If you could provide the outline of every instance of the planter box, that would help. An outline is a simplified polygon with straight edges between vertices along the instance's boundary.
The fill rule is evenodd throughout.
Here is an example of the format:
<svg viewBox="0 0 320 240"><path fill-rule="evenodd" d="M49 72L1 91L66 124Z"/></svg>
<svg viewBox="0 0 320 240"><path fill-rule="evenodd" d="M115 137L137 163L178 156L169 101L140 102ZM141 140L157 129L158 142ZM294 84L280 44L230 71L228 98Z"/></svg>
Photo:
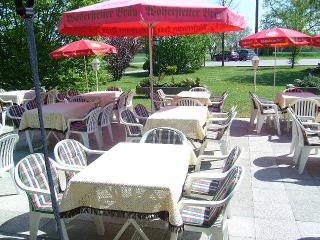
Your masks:
<svg viewBox="0 0 320 240"><path fill-rule="evenodd" d="M182 91L187 91L191 89L190 87L154 87L154 91L159 90L157 89L161 89L163 90L165 94L171 95L175 95L181 92ZM136 93L139 94L144 94L149 95L149 87L142 87L138 85L136 87Z"/></svg>

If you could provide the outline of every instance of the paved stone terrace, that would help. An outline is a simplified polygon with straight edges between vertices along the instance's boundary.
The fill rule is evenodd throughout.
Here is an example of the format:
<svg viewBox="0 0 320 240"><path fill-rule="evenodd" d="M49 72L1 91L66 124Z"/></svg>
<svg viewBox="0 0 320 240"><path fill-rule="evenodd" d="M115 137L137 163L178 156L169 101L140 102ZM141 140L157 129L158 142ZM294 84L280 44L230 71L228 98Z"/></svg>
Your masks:
<svg viewBox="0 0 320 240"><path fill-rule="evenodd" d="M239 145L244 149L240 163L245 169L245 177L239 190L231 203L232 218L229 223L229 234L231 240L265 240L269 239L278 240L311 240L320 239L320 163L315 156L311 157L304 174L298 175L292 163L292 157L288 155L291 139L288 133L284 132L280 137L276 136L274 130L270 127L264 127L262 132L259 136L252 129L246 119L236 119L233 124L231 131L231 145ZM8 174L0 179L0 239L28 239L28 202L25 194L21 192L16 196L14 186ZM120 228L124 220L105 218L105 225L106 231L104 236L98 236L90 216L82 215L67 223L67 228L70 239L112 239ZM152 239L169 239L169 235L164 225L158 222L144 222L143 224L146 234ZM56 230L53 220L42 220L40 226L39 239L57 239ZM21 139L15 151L15 163L27 155L24 134L21 134ZM182 239L207 239L204 235L196 233L185 232ZM119 125L113 126L118 141L124 140L124 131ZM121 239L130 239L134 233L131 227ZM108 136L106 131L105 135L106 149L110 148L112 144L107 141ZM51 152L54 146L49 146Z"/></svg>

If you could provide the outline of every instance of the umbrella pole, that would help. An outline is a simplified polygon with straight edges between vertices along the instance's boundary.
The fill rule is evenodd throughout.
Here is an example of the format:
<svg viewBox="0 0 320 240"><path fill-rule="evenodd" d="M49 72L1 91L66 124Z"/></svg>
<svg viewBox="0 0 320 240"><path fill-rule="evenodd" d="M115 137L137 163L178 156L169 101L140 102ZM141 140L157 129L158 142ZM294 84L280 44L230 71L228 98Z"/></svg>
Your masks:
<svg viewBox="0 0 320 240"><path fill-rule="evenodd" d="M85 76L86 82L87 92L89 92L88 80L87 71L86 61L86 57L84 55L84 62L85 72Z"/></svg>
<svg viewBox="0 0 320 240"><path fill-rule="evenodd" d="M44 127L43 116L42 111L40 91L41 91L38 70L38 65L36 45L35 41L32 18L33 14L32 11L32 16L27 17L23 20L25 20L27 35L29 52L29 56L32 70L32 77L35 89L37 108L38 108L39 126L40 124L41 141L43 145L43 151L45 162L46 172L47 172L50 194L54 216L57 226L58 231L59 239L63 240L64 238L62 231L62 229L60 217L55 191L52 175L51 168L49 161L48 152L46 142L46 137ZM29 9L34 9L30 8Z"/></svg>
<svg viewBox="0 0 320 240"><path fill-rule="evenodd" d="M96 91L99 91L99 86L98 75L98 71L95 71L96 77Z"/></svg>
<svg viewBox="0 0 320 240"><path fill-rule="evenodd" d="M277 58L277 54L276 56L277 52L277 47L275 47L274 62L274 80L273 93L273 97L275 97L275 91L276 77L276 72Z"/></svg>
<svg viewBox="0 0 320 240"><path fill-rule="evenodd" d="M149 50L149 64L150 70L149 77L150 85L149 92L150 90L151 108L151 112L153 112L153 27L151 23L149 23L148 26Z"/></svg>

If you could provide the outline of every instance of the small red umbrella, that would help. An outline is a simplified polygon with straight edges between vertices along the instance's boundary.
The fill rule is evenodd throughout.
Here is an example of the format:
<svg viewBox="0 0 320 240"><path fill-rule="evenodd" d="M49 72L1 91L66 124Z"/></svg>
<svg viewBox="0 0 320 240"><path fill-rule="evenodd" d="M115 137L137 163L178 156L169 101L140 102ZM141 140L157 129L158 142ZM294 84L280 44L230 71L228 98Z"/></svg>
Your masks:
<svg viewBox="0 0 320 240"><path fill-rule="evenodd" d="M312 38L312 46L316 46L320 47L320 35L316 35L316 36Z"/></svg>
<svg viewBox="0 0 320 240"><path fill-rule="evenodd" d="M59 25L59 32L63 34L85 36L148 36L149 39L150 91L151 98L153 93L152 40L154 36L169 36L189 34L201 34L213 32L222 32L243 30L245 24L244 17L237 14L226 7L217 5L209 0L125 0L110 0L91 5L63 13L61 21Z"/></svg>
<svg viewBox="0 0 320 240"><path fill-rule="evenodd" d="M78 41L72 42L65 45L55 50L50 53L50 58L56 59L65 58L69 58L84 57L85 70L85 74L87 85L87 91L88 89L87 69L86 66L86 56L96 55L101 54L113 54L117 53L117 51L115 47L102 42L100 42L89 40L80 40Z"/></svg>
<svg viewBox="0 0 320 240"><path fill-rule="evenodd" d="M274 71L274 93L275 91L276 69L276 53L278 47L301 46L309 45L311 41L311 37L303 33L294 30L276 27L270 29L264 30L246 37L239 42L241 47L248 48L254 48L273 47L275 48Z"/></svg>

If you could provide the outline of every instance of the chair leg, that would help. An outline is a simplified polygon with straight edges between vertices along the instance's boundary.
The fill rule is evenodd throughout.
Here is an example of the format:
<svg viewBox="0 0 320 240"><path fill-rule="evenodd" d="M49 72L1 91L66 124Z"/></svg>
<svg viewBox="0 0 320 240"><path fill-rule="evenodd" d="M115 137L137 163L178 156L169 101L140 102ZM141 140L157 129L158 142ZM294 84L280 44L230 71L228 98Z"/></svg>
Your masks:
<svg viewBox="0 0 320 240"><path fill-rule="evenodd" d="M102 216L94 215L92 216L95 223L98 235L103 236L105 231L103 220L103 217Z"/></svg>
<svg viewBox="0 0 320 240"><path fill-rule="evenodd" d="M6 115L6 111L2 111L2 125L5 126Z"/></svg>
<svg viewBox="0 0 320 240"><path fill-rule="evenodd" d="M88 133L84 132L86 133L81 133L81 138L82 136L83 143L86 147L90 149L89 138Z"/></svg>
<svg viewBox="0 0 320 240"><path fill-rule="evenodd" d="M265 117L260 115L259 117L258 115L257 125L256 130L257 128L257 133L260 134L264 121L265 121Z"/></svg>
<svg viewBox="0 0 320 240"><path fill-rule="evenodd" d="M16 191L17 194L20 194L19 188L18 187L16 183L15 184L14 173L14 167L10 169L9 172L13 181Z"/></svg>
<svg viewBox="0 0 320 240"><path fill-rule="evenodd" d="M299 161L298 168L298 173L301 174L303 173L304 169L308 159L309 153L310 155L311 148L307 147L303 147L305 148L302 148Z"/></svg>
<svg viewBox="0 0 320 240"><path fill-rule="evenodd" d="M114 142L113 137L113 135L111 123L107 126L109 134L111 141L112 142Z"/></svg>
<svg viewBox="0 0 320 240"><path fill-rule="evenodd" d="M302 147L298 145L296 147L295 145L293 157L293 161L295 165L299 165L298 164L300 158Z"/></svg>
<svg viewBox="0 0 320 240"><path fill-rule="evenodd" d="M97 129L94 133L96 140L96 141L98 144L98 148L101 149L103 148L103 142L102 135L102 131L100 131Z"/></svg>
<svg viewBox="0 0 320 240"><path fill-rule="evenodd" d="M30 153L34 153L33 147L32 144L32 138L31 134L29 130L26 130L25 132L28 146L29 148Z"/></svg>
<svg viewBox="0 0 320 240"><path fill-rule="evenodd" d="M277 130L277 134L280 135L281 135L280 124L279 120L279 116L276 115L274 118L275 124Z"/></svg>
<svg viewBox="0 0 320 240"><path fill-rule="evenodd" d="M254 126L255 118L256 120L257 109L252 108L251 112L250 121L250 125L253 126Z"/></svg>
<svg viewBox="0 0 320 240"><path fill-rule="evenodd" d="M221 152L223 155L227 155L228 153L228 144L226 140L221 140L220 147Z"/></svg>
<svg viewBox="0 0 320 240"><path fill-rule="evenodd" d="M35 212L30 212L29 224L30 236L30 240L36 240L37 238L37 234L40 221L41 217L41 213Z"/></svg>

